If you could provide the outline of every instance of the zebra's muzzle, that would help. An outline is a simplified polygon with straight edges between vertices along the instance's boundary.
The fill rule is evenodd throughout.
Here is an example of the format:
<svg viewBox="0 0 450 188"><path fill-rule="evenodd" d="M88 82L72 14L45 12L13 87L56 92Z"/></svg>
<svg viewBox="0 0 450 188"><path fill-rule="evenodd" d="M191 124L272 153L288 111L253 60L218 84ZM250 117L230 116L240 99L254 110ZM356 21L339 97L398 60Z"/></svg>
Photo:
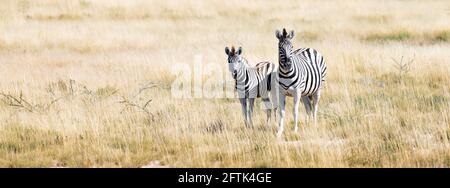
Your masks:
<svg viewBox="0 0 450 188"><path fill-rule="evenodd" d="M280 62L281 68L286 69L290 69L291 67L292 66L290 61L286 61L281 63Z"/></svg>

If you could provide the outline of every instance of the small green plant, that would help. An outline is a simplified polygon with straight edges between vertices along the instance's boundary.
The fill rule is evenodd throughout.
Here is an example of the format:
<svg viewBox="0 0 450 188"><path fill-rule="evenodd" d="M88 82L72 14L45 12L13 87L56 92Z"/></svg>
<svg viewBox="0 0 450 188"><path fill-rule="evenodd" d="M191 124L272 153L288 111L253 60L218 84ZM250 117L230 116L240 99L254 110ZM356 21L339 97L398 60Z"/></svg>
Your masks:
<svg viewBox="0 0 450 188"><path fill-rule="evenodd" d="M102 98L106 98L115 94L116 92L117 94L118 89L116 89L116 88L109 85L106 86L101 88L98 88L96 91L96 95Z"/></svg>
<svg viewBox="0 0 450 188"><path fill-rule="evenodd" d="M446 31L442 31L442 32L437 33L433 38L434 41L439 42L446 42L450 41L449 38L450 40L450 32Z"/></svg>
<svg viewBox="0 0 450 188"><path fill-rule="evenodd" d="M405 31L401 31L397 32L384 34L373 34L366 37L365 40L370 41L379 41L383 42L390 41L405 41L412 38L412 36L409 32Z"/></svg>
<svg viewBox="0 0 450 188"><path fill-rule="evenodd" d="M79 3L80 7L82 8L86 8L90 7L92 3L88 1L84 0L80 0Z"/></svg>

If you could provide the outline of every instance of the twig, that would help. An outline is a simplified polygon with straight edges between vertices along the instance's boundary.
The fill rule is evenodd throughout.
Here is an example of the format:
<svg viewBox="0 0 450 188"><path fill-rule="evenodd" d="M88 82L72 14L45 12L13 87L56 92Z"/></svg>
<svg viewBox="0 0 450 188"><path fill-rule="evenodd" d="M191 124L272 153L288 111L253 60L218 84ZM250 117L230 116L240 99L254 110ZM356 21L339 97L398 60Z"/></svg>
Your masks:
<svg viewBox="0 0 450 188"><path fill-rule="evenodd" d="M403 76L407 74L408 74L411 69L411 66L415 59L415 53L414 56L410 59L409 60L404 62L404 58L403 55L400 59L400 61L395 60L397 59L391 58L394 63L395 63L394 66L398 71L399 75L399 80L400 82L403 81Z"/></svg>
<svg viewBox="0 0 450 188"><path fill-rule="evenodd" d="M34 112L45 111L49 109L50 109L50 107L60 100L64 98L65 97L61 97L53 99L53 100L46 104L36 104L34 105L24 99L22 92L20 92L19 97L16 97L10 94L0 93L0 96L3 96L2 101L6 104L10 106L20 108L18 109L23 109L29 112Z"/></svg>
<svg viewBox="0 0 450 188"><path fill-rule="evenodd" d="M60 97L58 98L57 98L53 100L49 103L44 106L46 107L43 107L43 110L47 110L51 108L50 107L60 100L66 97Z"/></svg>
<svg viewBox="0 0 450 188"><path fill-rule="evenodd" d="M118 102L124 104L125 106L121 111L120 113L124 113L122 112L126 110L125 109L132 107L138 108L140 110L146 113L149 118L153 119L154 117L154 115L146 108L148 105L152 100L153 99L148 100L144 105L140 105L130 101L130 100L122 96L122 100Z"/></svg>
<svg viewBox="0 0 450 188"><path fill-rule="evenodd" d="M10 106L21 108L26 110L30 112L33 112L35 106L32 105L24 99L23 100L23 95L21 91L18 98L13 96L10 94L0 93L1 96L3 96L2 101L6 104Z"/></svg>
<svg viewBox="0 0 450 188"><path fill-rule="evenodd" d="M146 84L140 88L139 89L136 95L135 93L135 96L138 96L139 95L144 91L148 89L154 88L155 87L159 85L159 84L151 82L150 82Z"/></svg>
<svg viewBox="0 0 450 188"><path fill-rule="evenodd" d="M143 108L146 108L148 104L153 100L151 99L149 100L144 104Z"/></svg>

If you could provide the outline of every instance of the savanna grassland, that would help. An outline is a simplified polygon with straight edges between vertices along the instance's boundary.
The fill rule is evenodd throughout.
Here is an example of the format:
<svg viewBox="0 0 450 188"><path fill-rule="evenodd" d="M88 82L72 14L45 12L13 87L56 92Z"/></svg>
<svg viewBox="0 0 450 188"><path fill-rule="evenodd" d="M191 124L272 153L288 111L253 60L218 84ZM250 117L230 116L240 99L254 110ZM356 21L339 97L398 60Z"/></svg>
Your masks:
<svg viewBox="0 0 450 188"><path fill-rule="evenodd" d="M196 167L450 167L450 2L445 0L418 1L408 0L282 1L144 1L76 0L72 1L34 0L0 0L0 167L139 167L143 166ZM260 61L277 62L277 41L274 30L284 28L295 29L294 47L314 47L324 55L328 66L327 82L322 93L317 126L304 124L304 107L300 108L301 120L299 133L293 133L292 98L288 101L286 132L280 140L275 137L275 121L270 128L264 126L265 113L256 108L255 129L244 128L239 102L235 99L180 99L172 97L171 86L176 77L171 68L178 63L193 64L198 56L203 64L219 64L223 70L203 75L205 79L217 75L227 75L225 46L243 46L243 55L253 65Z"/></svg>

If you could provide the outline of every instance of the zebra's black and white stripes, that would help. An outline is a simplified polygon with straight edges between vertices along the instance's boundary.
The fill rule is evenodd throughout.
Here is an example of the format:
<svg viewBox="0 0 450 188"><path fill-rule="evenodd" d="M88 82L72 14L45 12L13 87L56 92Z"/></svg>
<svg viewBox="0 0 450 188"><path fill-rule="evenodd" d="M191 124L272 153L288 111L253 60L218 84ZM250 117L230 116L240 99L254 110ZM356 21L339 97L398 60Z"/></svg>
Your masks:
<svg viewBox="0 0 450 188"><path fill-rule="evenodd" d="M248 63L246 59L241 56L242 50L240 46L237 51L233 46L230 51L230 49L226 46L225 51L228 56L228 62L229 70L235 80L236 85L235 85L242 108L242 111L245 118L246 125L252 126L252 115L254 104L256 98L261 98L265 106L267 115L267 123L269 123L272 108L276 105L278 92L272 87L276 84L277 70L275 65L269 62L260 62L255 67L251 67Z"/></svg>
<svg viewBox="0 0 450 188"><path fill-rule="evenodd" d="M296 87L303 88L301 91L302 95L309 96L317 92L320 88L323 82L325 81L326 71L327 68L322 55L314 49L310 48L302 48L293 52L294 55L291 56L291 62L301 62L299 63L293 63L291 68L287 69L279 68L279 83L281 87L285 90L287 90L291 87L296 88Z"/></svg>
<svg viewBox="0 0 450 188"><path fill-rule="evenodd" d="M285 100L286 96L293 96L294 100L294 131L298 131L298 108L300 99L302 99L308 114L313 116L314 120L314 124L316 124L317 107L320 96L320 90L325 80L326 72L327 68L322 55L316 50L309 48L301 48L294 51L291 41L294 35L294 32L287 33L285 29L281 32L277 30L276 35L279 41L278 45L279 57L279 68L278 73L279 73L280 97L280 112L279 129L277 135L280 137L284 129L285 105Z"/></svg>

